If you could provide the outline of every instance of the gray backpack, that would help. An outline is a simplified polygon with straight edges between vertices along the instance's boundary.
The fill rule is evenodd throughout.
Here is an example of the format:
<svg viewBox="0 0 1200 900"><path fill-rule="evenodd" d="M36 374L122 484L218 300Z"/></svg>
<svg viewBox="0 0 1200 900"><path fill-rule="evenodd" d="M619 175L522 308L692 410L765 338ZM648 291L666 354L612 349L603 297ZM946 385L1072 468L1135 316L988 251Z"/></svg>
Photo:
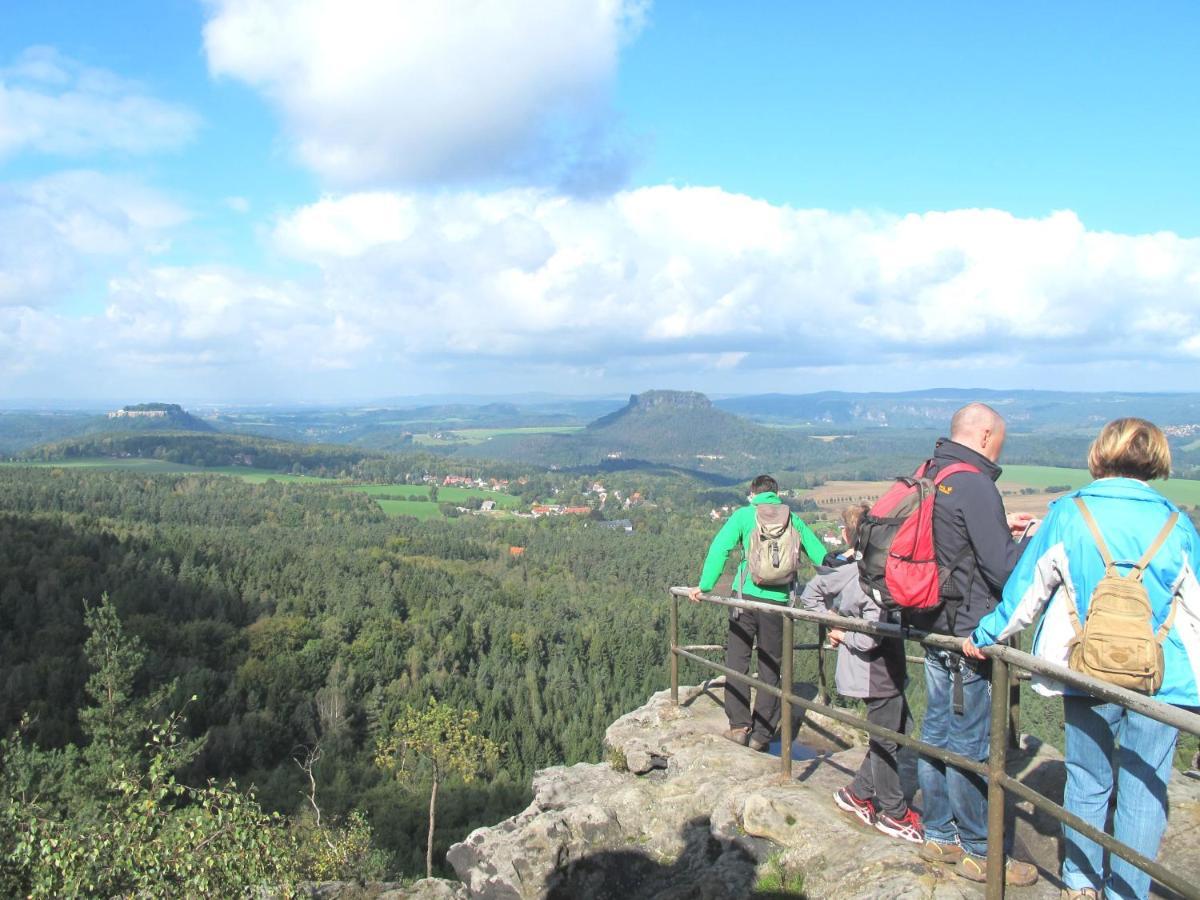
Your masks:
<svg viewBox="0 0 1200 900"><path fill-rule="evenodd" d="M1142 578L1145 569L1168 538L1178 519L1178 513L1173 511L1151 545L1126 576L1120 575L1094 518L1082 500L1077 497L1075 501L1094 539L1105 566L1105 574L1091 593L1086 620L1081 627L1076 606L1067 594L1067 608L1075 636L1070 645L1068 668L1128 689L1148 694L1155 694L1162 685L1165 670L1162 646L1173 624L1177 600L1173 599L1167 617L1156 633L1152 625L1152 609Z"/></svg>
<svg viewBox="0 0 1200 900"><path fill-rule="evenodd" d="M756 584L762 586L781 586L790 584L795 580L799 566L801 541L798 531L791 523L791 511L785 503L762 503L756 506L756 520L754 529L751 533L747 564L750 579Z"/></svg>

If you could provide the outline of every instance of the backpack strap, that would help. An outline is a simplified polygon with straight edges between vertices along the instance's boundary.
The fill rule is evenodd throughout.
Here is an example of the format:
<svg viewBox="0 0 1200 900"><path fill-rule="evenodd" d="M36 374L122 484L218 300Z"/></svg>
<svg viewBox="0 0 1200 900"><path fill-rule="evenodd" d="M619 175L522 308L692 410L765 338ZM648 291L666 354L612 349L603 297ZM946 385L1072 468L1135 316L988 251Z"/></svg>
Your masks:
<svg viewBox="0 0 1200 900"><path fill-rule="evenodd" d="M1174 621L1178 605L1178 593L1172 599L1168 615L1165 621L1156 634L1156 640L1161 645L1165 640L1169 633Z"/></svg>
<svg viewBox="0 0 1200 900"><path fill-rule="evenodd" d="M1140 581L1146 567L1168 539L1178 520L1179 514L1174 510L1150 546L1135 564L1128 576ZM1081 498L1077 496L1074 500L1091 532L1105 565L1106 572L1114 567L1114 562L1093 515Z"/></svg>
<svg viewBox="0 0 1200 900"><path fill-rule="evenodd" d="M963 462L955 462L941 468L932 480L933 484L937 485L950 476L963 472L979 473L979 469L975 466L971 464ZM932 460L926 463L918 470L919 474L918 477L924 477Z"/></svg>
<svg viewBox="0 0 1200 900"><path fill-rule="evenodd" d="M1106 573L1114 567L1114 562L1112 558L1095 519L1081 497L1075 496L1074 501L1090 531L1104 563Z"/></svg>
<svg viewBox="0 0 1200 900"><path fill-rule="evenodd" d="M1166 541L1177 522L1179 515L1178 511L1173 511L1155 540L1134 566L1140 580L1144 570Z"/></svg>

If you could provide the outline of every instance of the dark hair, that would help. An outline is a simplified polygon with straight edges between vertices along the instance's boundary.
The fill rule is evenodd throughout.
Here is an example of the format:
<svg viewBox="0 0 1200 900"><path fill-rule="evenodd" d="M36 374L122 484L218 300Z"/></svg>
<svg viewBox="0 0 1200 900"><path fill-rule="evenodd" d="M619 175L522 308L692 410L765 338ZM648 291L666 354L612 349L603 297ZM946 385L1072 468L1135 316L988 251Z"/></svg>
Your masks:
<svg viewBox="0 0 1200 900"><path fill-rule="evenodd" d="M778 492L778 484L774 478L769 475L764 475L755 476L750 485L750 492L752 495L766 492Z"/></svg>

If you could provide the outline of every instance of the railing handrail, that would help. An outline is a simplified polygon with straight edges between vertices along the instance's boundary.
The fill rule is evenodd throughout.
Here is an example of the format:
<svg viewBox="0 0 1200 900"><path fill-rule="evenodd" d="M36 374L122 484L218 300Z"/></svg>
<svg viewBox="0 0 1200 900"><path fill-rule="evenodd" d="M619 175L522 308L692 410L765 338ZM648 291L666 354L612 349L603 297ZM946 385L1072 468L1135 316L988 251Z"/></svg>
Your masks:
<svg viewBox="0 0 1200 900"><path fill-rule="evenodd" d="M678 601L689 596L691 588L670 587L671 607L670 654L672 700L678 703L678 662L681 656L778 696L782 700L781 735L792 733L792 706L821 713L872 734L914 748L918 752L988 777L989 833L987 868L987 897L992 900L1004 897L1004 792L1010 792L1142 869L1158 882L1188 898L1200 898L1198 886L1080 819L1059 805L1008 775L1005 771L1010 710L1008 665L1037 674L1110 702L1114 702L1187 733L1200 735L1200 715L1079 673L1000 643L981 649L992 661L991 749L986 765L871 723L864 718L824 702L807 700L793 694L794 621L808 621L824 629L830 627L916 642L936 649L961 652L962 639L889 623L875 623L830 613L799 609L784 604L704 594L701 600L718 605L783 614L783 642L785 650L781 663L781 687L775 687L697 655L678 643ZM791 753L781 746L781 771L786 778L791 774ZM822 659L825 652L819 641L817 648Z"/></svg>

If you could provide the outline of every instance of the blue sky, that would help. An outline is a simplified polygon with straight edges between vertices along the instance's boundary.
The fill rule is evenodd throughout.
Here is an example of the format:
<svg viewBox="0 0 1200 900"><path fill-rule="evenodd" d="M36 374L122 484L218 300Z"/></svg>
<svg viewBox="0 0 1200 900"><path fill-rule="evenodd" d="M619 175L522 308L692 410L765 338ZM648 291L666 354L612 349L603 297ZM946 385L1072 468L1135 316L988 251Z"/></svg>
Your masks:
<svg viewBox="0 0 1200 900"><path fill-rule="evenodd" d="M52 1L6 8L0 39L0 400L360 401L421 393L610 393L671 386L723 393L953 386L1192 390L1200 373L1200 8L1191 3L835 4L560 0L538 3L234 0L127 2L119 6Z"/></svg>

